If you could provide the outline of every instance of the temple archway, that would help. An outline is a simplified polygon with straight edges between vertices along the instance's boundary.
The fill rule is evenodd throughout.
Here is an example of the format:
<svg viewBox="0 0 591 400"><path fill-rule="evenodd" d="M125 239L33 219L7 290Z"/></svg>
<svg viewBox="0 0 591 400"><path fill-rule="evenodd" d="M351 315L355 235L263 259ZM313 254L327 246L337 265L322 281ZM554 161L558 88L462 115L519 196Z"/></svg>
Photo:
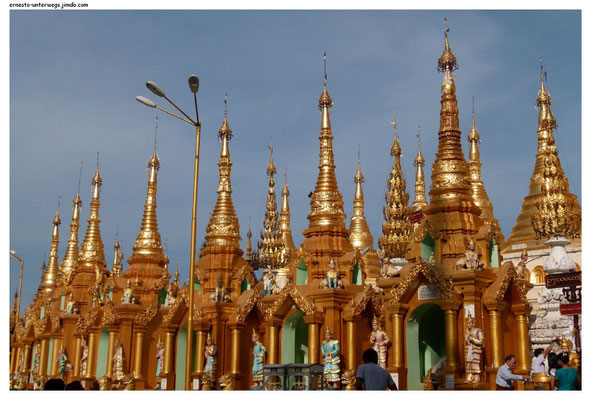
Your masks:
<svg viewBox="0 0 591 400"><path fill-rule="evenodd" d="M99 339L97 357L97 361L96 378L101 377L105 375L107 370L108 356L109 336L108 332L105 327L101 332Z"/></svg>
<svg viewBox="0 0 591 400"><path fill-rule="evenodd" d="M296 310L287 317L282 329L282 337L281 364L296 363L300 364L304 363L308 363L308 325L305 323L303 318L305 315L304 311Z"/></svg>
<svg viewBox="0 0 591 400"><path fill-rule="evenodd" d="M423 390L423 379L429 369L445 356L445 326L444 313L438 304L430 303L425 303L414 309L407 321L406 336L407 368L408 368L407 379L407 386L408 390Z"/></svg>

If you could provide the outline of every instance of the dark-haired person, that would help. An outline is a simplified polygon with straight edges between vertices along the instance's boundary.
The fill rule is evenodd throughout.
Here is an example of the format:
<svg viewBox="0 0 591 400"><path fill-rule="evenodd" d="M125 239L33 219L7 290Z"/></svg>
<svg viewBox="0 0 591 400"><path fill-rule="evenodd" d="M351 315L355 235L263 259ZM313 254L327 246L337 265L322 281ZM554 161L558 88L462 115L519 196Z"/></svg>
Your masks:
<svg viewBox="0 0 591 400"><path fill-rule="evenodd" d="M505 357L505 363L498 369L496 379L496 390L514 390L513 384L513 380L526 380L530 377L527 375L517 375L512 373L517 363L515 355L511 354Z"/></svg>
<svg viewBox="0 0 591 400"><path fill-rule="evenodd" d="M84 390L84 389L80 381L72 381L65 386L65 390Z"/></svg>
<svg viewBox="0 0 591 400"><path fill-rule="evenodd" d="M546 374L546 368L544 363L547 356L551 353L553 346L551 343L546 349L539 348L534 350L534 359L532 360L531 371L532 375L541 373Z"/></svg>
<svg viewBox="0 0 591 400"><path fill-rule="evenodd" d="M577 374L576 369L569 365L569 355L566 353L560 353L557 360L561 368L556 371L555 376L555 380L557 384L558 388L557 390L576 390L577 378L578 378Z"/></svg>
<svg viewBox="0 0 591 400"><path fill-rule="evenodd" d="M398 390L390 374L383 368L377 365L378 363L378 353L373 349L366 349L363 354L362 357L364 364L359 366L356 376L356 386L357 390L386 390L387 387L391 390Z"/></svg>
<svg viewBox="0 0 591 400"><path fill-rule="evenodd" d="M50 379L45 383L43 391L44 390L64 390L65 386L64 380L60 379Z"/></svg>

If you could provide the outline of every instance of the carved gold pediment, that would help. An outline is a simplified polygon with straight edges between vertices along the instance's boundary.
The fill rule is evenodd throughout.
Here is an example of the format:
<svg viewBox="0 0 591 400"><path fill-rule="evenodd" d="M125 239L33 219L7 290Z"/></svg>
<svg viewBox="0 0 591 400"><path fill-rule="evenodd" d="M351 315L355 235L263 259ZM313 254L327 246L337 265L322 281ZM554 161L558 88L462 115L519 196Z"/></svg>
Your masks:
<svg viewBox="0 0 591 400"><path fill-rule="evenodd" d="M424 260L420 260L412 265L409 271L402 274L402 281L394 286L394 287L390 292L390 303L398 303L417 279L418 279L421 274L430 284L434 285L444 299L452 299L453 287L451 280L447 280L428 263Z"/></svg>

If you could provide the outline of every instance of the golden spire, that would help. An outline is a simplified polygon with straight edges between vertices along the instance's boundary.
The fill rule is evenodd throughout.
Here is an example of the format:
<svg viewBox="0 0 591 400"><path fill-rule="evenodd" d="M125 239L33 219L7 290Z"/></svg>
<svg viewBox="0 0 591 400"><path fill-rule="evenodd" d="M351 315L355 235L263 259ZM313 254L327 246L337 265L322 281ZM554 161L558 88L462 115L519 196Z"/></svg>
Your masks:
<svg viewBox="0 0 591 400"><path fill-rule="evenodd" d="M231 183L231 170L232 164L230 160L229 143L233 135L232 131L229 126L227 118L227 107L224 112L224 119L218 133L218 137L222 144L218 165L219 167L219 182L217 190L218 197L207 227L205 237L207 246L230 246L239 248L239 243L241 239L239 232L239 222L235 212L231 195L232 194Z"/></svg>
<svg viewBox="0 0 591 400"><path fill-rule="evenodd" d="M551 108L552 101L544 83L546 75L543 69L542 61L540 57L541 70L540 77L540 87L536 101L536 106L539 110L537 137L538 142L535 166L529 184L529 194L523 200L521 211L516 220L516 225L512 228L510 237L507 239L504 251L510 251L514 245L526 244L529 249L544 246L537 241L537 235L532 225L534 213L538 213L537 202L543 197L542 186L545 182L545 163L548 156L552 155L551 166L557 170L550 173L554 180L561 180L560 185L567 185L557 190L564 192L566 197L573 200L572 204L578 213L582 209L575 196L570 193L568 181L561 166L554 140L553 131L557 126L556 120L552 113Z"/></svg>
<svg viewBox="0 0 591 400"><path fill-rule="evenodd" d="M355 190L351 220L349 228L350 233L349 240L354 248L362 250L373 247L373 237L370 232L364 212L364 198L362 184L364 181L360 166L360 150L358 145L358 165L357 172L354 178Z"/></svg>
<svg viewBox="0 0 591 400"><path fill-rule="evenodd" d="M77 267L79 252L78 236L80 211L82 204L80 197L80 187L83 162L81 162L77 194L72 204L72 219L70 227L70 234L65 254L60 267L60 272L64 285L68 285L70 282L74 272L76 271Z"/></svg>
<svg viewBox="0 0 591 400"><path fill-rule="evenodd" d="M261 239L258 243L259 255L259 261L265 267L274 270L281 267L284 263L283 254L284 245L281 238L279 219L277 208L274 177L277 172L273 162L273 146L269 145L270 157L266 172L269 177L269 184L266 202L266 210L263 224L263 228L260 235Z"/></svg>
<svg viewBox="0 0 591 400"><path fill-rule="evenodd" d="M461 141L461 132L459 126L457 99L455 94L456 88L452 72L458 67L456 57L452 52L448 39L449 28L445 29L445 48L438 62L438 70L444 74L441 90L441 101L439 139L438 150L432 168L432 180L429 195L432 207L436 209L445 202L451 200L465 201L472 203L471 191L468 167L463 155Z"/></svg>
<svg viewBox="0 0 591 400"><path fill-rule="evenodd" d="M92 195L92 199L90 205L90 212L87 229L79 254L79 268L83 268L89 270L89 272L94 272L97 266L104 272L106 264L104 253L104 246L101 238L99 213L100 203L100 189L102 185L102 179L99 172L98 157L97 152L97 169L91 181Z"/></svg>
<svg viewBox="0 0 591 400"><path fill-rule="evenodd" d="M282 204L280 216L280 232L282 241L284 248L282 253L285 261L289 260L290 255L296 252L297 250L293 240L292 233L290 225L290 215L289 199L290 193L288 188L287 179L287 166L284 175L284 183L282 191Z"/></svg>
<svg viewBox="0 0 591 400"><path fill-rule="evenodd" d="M415 212L421 210L428 205L426 198L425 192L424 169L425 161L421 152L421 141L420 139L421 129L419 124L419 131L417 135L418 139L418 152L416 157L414 161L415 169L415 195L414 200L412 206L412 211Z"/></svg>
<svg viewBox="0 0 591 400"><path fill-rule="evenodd" d="M59 268L58 263L58 255L59 233L59 225L61 224L61 220L59 216L59 200L58 202L58 208L55 216L52 222L53 226L52 236L49 257L49 261L47 267L44 271L40 287L49 294L57 284Z"/></svg>
<svg viewBox="0 0 591 400"><path fill-rule="evenodd" d="M545 238L561 237L570 238L579 237L581 230L581 211L577 207L576 197L569 192L569 185L567 177L559 166L558 156L553 136L550 134L546 148L546 156L543 177L544 181L541 187L542 196L538 197L536 201L537 211L532 216L532 225L538 239Z"/></svg>
<svg viewBox="0 0 591 400"><path fill-rule="evenodd" d="M136 239L132 255L128 261L131 264L136 258L141 257L141 258L148 257L155 262L164 265L166 262L162 246L161 237L158 228L157 211L157 173L160 167L160 163L155 149L148 163L149 176L143 216L141 226Z"/></svg>
<svg viewBox="0 0 591 400"><path fill-rule="evenodd" d="M114 249L114 258L113 262L112 271L113 276L117 277L121 277L122 271L122 263L123 255L118 238L118 234L117 233L116 240L113 247Z"/></svg>
<svg viewBox="0 0 591 400"><path fill-rule="evenodd" d="M470 146L468 167L469 167L471 187L473 193L472 197L474 202L482 211L480 217L486 221L495 222L497 226L499 224L494 217L493 212L493 206L489 199L483 184L481 173L481 165L479 147L481 140L475 124L474 97L472 97L472 127L467 139ZM500 234L500 229L497 230Z"/></svg>
<svg viewBox="0 0 591 400"><path fill-rule="evenodd" d="M386 194L386 205L383 210L385 221L382 227L383 236L379 238L378 245L384 254L385 258L404 258L410 241L410 236L412 227L410 215L410 209L408 204L409 196L406 192L406 184L400 162L402 154L401 148L398 139L396 122L394 120L393 124L395 133L393 144L391 149L390 156L394 156L395 159L388 183L388 191Z"/></svg>
<svg viewBox="0 0 591 400"><path fill-rule="evenodd" d="M332 143L333 139L330 118L330 109L333 104L327 90L326 59L326 53L324 53L325 72L324 77L324 85L322 94L319 100L319 107L322 116L320 137L319 174L317 180L315 189L311 197L311 211L307 218L310 221L309 228L316 226L345 226L344 221L346 218L342 196L339 191L336 176Z"/></svg>
<svg viewBox="0 0 591 400"><path fill-rule="evenodd" d="M252 234L250 226L249 225L249 229L247 233L246 255L245 258L246 261L251 261L253 257L252 244L251 237L252 239Z"/></svg>

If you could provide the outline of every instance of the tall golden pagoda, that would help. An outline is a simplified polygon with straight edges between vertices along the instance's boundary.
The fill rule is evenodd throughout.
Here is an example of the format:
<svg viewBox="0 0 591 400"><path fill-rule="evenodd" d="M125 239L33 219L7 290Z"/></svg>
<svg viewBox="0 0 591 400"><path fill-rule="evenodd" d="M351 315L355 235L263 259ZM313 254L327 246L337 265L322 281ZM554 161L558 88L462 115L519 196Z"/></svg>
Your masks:
<svg viewBox="0 0 591 400"><path fill-rule="evenodd" d="M547 148L549 141L554 142L553 132L557 125L556 120L551 110L552 100L545 86L543 69L540 78L541 82L536 101L536 107L539 108L538 125L537 133L538 141L536 160L533 172L529 185L529 193L523 200L521 211L516 220L516 225L511 229L511 234L507 240L503 249L503 253L508 253L520 248L525 245L529 250L543 248L544 244L536 239L536 235L532 226L532 216L537 210L537 202L542 196L541 186L544 181L544 168L547 152ZM568 179L566 181L568 196L574 199L573 206L580 212L581 208L575 196L570 193L568 187ZM556 159L555 167L560 174L564 175L559 158ZM515 250L512 246L516 246Z"/></svg>
<svg viewBox="0 0 591 400"><path fill-rule="evenodd" d="M419 125L418 142L418 150L417 155L414 161L415 171L415 195L412 206L412 212L416 213L421 210L428 205L425 193L425 189L424 170L425 160L423 156L421 150L420 131L420 127Z"/></svg>
<svg viewBox="0 0 591 400"><path fill-rule="evenodd" d="M439 138L438 150L432 168L431 186L429 191L430 205L423 209L431 225L447 237L447 241L443 243L440 253L440 264L443 271L453 269L458 258L462 257L467 244L466 238L476 234L484 223L479 217L481 211L473 202L468 165L462 151L455 83L453 72L458 67L457 60L451 49L448 38L449 29L445 30L445 48L438 61L437 69L444 74L441 89L441 102Z"/></svg>
<svg viewBox="0 0 591 400"><path fill-rule="evenodd" d="M143 290L138 288L138 293L149 295L149 290L152 286L164 273L164 268L168 261L164 254L162 246L161 237L158 228L158 224L156 211L157 205L156 201L157 189L157 174L160 167L160 162L155 149L147 165L149 172L148 182L143 216L140 230L138 233L131 257L127 261L130 266L124 273L123 276L128 279L140 278L138 279L143 282ZM149 302L148 297L143 300Z"/></svg>
<svg viewBox="0 0 591 400"><path fill-rule="evenodd" d="M53 289L57 286L59 269L58 262L59 229L59 225L61 224L61 220L59 216L59 208L52 222L53 226L51 244L48 264L42 276L42 280L40 285L40 289L47 293L51 293Z"/></svg>
<svg viewBox="0 0 591 400"><path fill-rule="evenodd" d="M290 193L288 188L287 179L287 173L285 173L284 179L285 179L281 194L282 194L282 203L280 215L280 232L283 245L283 251L282 251L284 262L289 262L290 258L297 250L293 240L292 233L290 225L291 213L290 214L289 199Z"/></svg>
<svg viewBox="0 0 591 400"><path fill-rule="evenodd" d="M481 139L475 124L474 97L473 96L472 113L472 127L467 139L470 146L469 155L469 161L468 165L473 198L474 202L481 210L480 218L487 224L492 225L500 241L504 240L498 220L494 217L493 210L493 206L484 187L481 174L481 166L479 146L481 142ZM501 243L496 244L501 245Z"/></svg>
<svg viewBox="0 0 591 400"><path fill-rule="evenodd" d="M60 274L64 285L68 285L70 282L77 268L79 253L78 235L80 210L82 203L79 192L79 190L72 204L72 220L70 226L70 234L65 254L60 267Z"/></svg>
<svg viewBox="0 0 591 400"><path fill-rule="evenodd" d="M277 171L273 161L273 147L269 145L270 155L266 173L269 178L268 189L265 207L265 212L263 224L263 228L260 234L260 240L258 243L258 260L265 268L269 268L275 270L282 267L286 261L283 257L284 253L284 245L280 228L279 215L277 211L277 205L274 176L276 175Z"/></svg>
<svg viewBox="0 0 591 400"><path fill-rule="evenodd" d="M395 133L392 147L390 152L390 156L395 158L388 182L388 190L386 194L386 205L383 210L385 221L382 226L383 235L379 239L378 244L383 253L385 259L404 259L406 254L411 237L412 228L409 201L409 196L406 192L406 182L404 178L400 161L402 153L398 138L396 122L393 122Z"/></svg>
<svg viewBox="0 0 591 400"><path fill-rule="evenodd" d="M311 210L308 216L309 224L308 228L302 232L305 238L302 244L303 249L311 256L313 265L308 266L310 273L310 282L314 279L323 279L331 258L339 265L339 258L348 252L352 251L352 247L349 241L349 233L345 225L346 218L342 196L339 191L336 177L332 142L333 138L330 117L330 112L333 102L327 90L327 80L325 72L323 89L318 105L322 116L321 120L319 164L319 172L315 188L310 200ZM323 57L326 63L326 52Z"/></svg>
<svg viewBox="0 0 591 400"><path fill-rule="evenodd" d="M359 250L365 265L365 271L368 277L374 279L378 277L381 267L379 260L379 256L373 246L373 237L368 226L364 209L365 205L364 196L362 185L365 179L361 171L359 149L358 147L358 166L357 171L354 177L355 189L353 204L353 210L349 227L349 241L355 250Z"/></svg>

